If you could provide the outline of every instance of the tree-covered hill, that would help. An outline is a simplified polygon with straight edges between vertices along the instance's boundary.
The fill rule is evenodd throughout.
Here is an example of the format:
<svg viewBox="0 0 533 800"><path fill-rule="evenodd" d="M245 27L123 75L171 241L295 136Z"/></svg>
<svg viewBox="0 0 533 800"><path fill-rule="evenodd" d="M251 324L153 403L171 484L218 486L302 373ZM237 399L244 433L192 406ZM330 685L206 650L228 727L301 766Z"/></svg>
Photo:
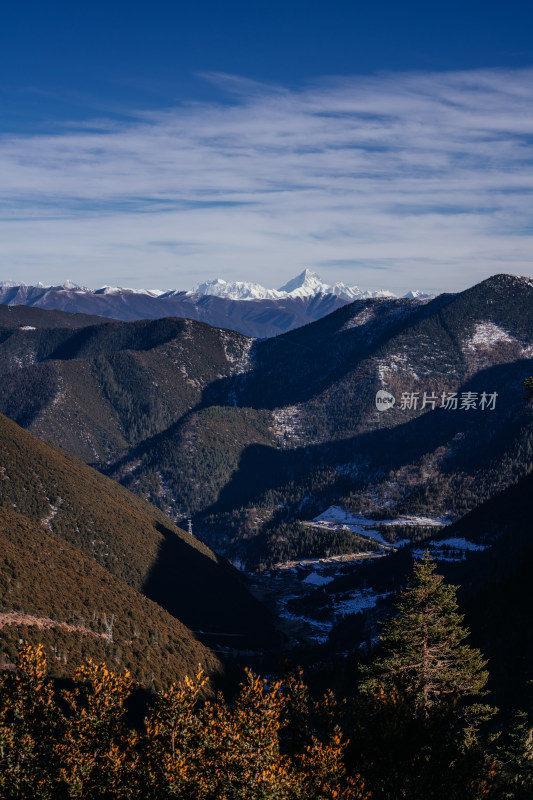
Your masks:
<svg viewBox="0 0 533 800"><path fill-rule="evenodd" d="M195 529L208 543L252 564L273 559L283 537L283 524L312 518L334 503L358 512L392 516L413 513L457 518L524 475L533 465L533 417L523 400L523 382L533 369L533 286L530 280L499 274L457 295L442 295L427 302L383 298L356 301L311 324L272 339L253 341L237 333L186 320L173 319L89 326L66 334L62 330L4 331L0 342L0 361L5 375L0 391L0 410L40 437L64 447L141 494L179 523L192 515ZM384 412L375 407L377 391L393 394L396 403Z"/></svg>
<svg viewBox="0 0 533 800"><path fill-rule="evenodd" d="M335 503L357 512L390 515L417 513L457 518L525 474L533 463L533 411L523 401L523 381L531 372L533 349L533 288L528 281L498 275L458 296L444 295L426 304L407 306L394 300L362 301L343 308L316 323L253 346L251 367L245 372L219 380L204 389L202 405L179 423L145 442L109 472L130 487L139 486L152 501L179 519L192 513L201 536L217 546L225 545L235 557L267 561L278 551L284 523L313 517ZM377 390L394 393L396 405L384 413L375 408ZM213 468L205 475L196 462L204 440L210 441L206 456ZM457 408L441 408L443 394L457 396ZM494 409L478 405L483 392L494 397ZM476 397L475 408L460 409L462 396ZM416 396L417 407L402 407L401 396ZM424 393L437 399L422 409ZM230 418L234 436L224 432Z"/></svg>
<svg viewBox="0 0 533 800"><path fill-rule="evenodd" d="M6 305L0 304L0 329L22 329L26 331L42 328L48 329L55 328L62 328L74 330L91 325L101 324L108 321L104 317L80 313L73 313L62 311L48 311L40 308L22 305Z"/></svg>
<svg viewBox="0 0 533 800"><path fill-rule="evenodd" d="M53 327L30 330L0 328L0 361L4 375L0 391L0 410L37 435L67 449L90 463L99 464L117 458L133 446L172 425L200 403L203 389L217 380L246 368L251 341L242 335L186 320L167 319L131 323L109 322L103 325L90 325L77 330ZM41 312L51 314L50 325L54 325L55 312Z"/></svg>
<svg viewBox="0 0 533 800"><path fill-rule="evenodd" d="M88 658L113 664L118 671L129 670L135 679L148 687L154 680L159 687L186 675L194 674L200 664L207 673L214 674L223 669L212 652L198 641L197 637L177 619L67 541L23 515L3 506L0 510L0 544L1 550L0 589L0 627L3 656L13 662L20 638L46 645L54 676L71 676L79 661Z"/></svg>
<svg viewBox="0 0 533 800"><path fill-rule="evenodd" d="M271 632L269 617L260 604L252 598L238 572L193 536L175 527L163 513L71 455L37 439L5 417L0 416L0 506L22 515L32 522L45 527L56 537L59 546L66 541L137 592L142 593L190 628L215 634L239 636L243 647L264 642Z"/></svg>

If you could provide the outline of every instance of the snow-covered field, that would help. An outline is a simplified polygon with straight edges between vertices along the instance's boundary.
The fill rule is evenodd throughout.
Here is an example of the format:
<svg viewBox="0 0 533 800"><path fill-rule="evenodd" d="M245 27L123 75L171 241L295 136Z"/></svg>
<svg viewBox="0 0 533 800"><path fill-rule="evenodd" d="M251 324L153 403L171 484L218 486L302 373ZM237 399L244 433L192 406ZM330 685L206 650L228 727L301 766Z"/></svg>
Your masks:
<svg viewBox="0 0 533 800"><path fill-rule="evenodd" d="M429 542L429 545L433 547L457 549L462 550L481 551L486 549L485 545L476 544L464 538L455 537L451 537L447 539Z"/></svg>
<svg viewBox="0 0 533 800"><path fill-rule="evenodd" d="M475 351L479 349L490 349L499 343L514 344L519 348L522 355L528 357L533 353L533 347L525 344L510 334L504 329L491 321L478 322L471 336L464 344L464 350Z"/></svg>
<svg viewBox="0 0 533 800"><path fill-rule="evenodd" d="M336 529L341 526L360 536L373 540L386 548L402 546L408 543L408 539L397 541L392 545L385 540L381 532L373 526L380 526L394 527L400 526L441 528L451 522L445 517L430 517L414 515L408 516L402 516L395 519L374 520L358 513L352 512L339 506L334 505L312 520L314 526L332 530Z"/></svg>
<svg viewBox="0 0 533 800"><path fill-rule="evenodd" d="M339 600L335 607L335 617L339 617L369 609L374 607L379 599L386 597L389 593L384 593L380 594L376 593L371 590L352 592L350 596Z"/></svg>
<svg viewBox="0 0 533 800"><path fill-rule="evenodd" d="M317 586L322 586L327 584L334 580L335 576L336 575L326 576L315 571L313 571L306 576L302 582L306 584Z"/></svg>
<svg viewBox="0 0 533 800"><path fill-rule="evenodd" d="M441 540L428 541L425 549L420 548L413 551L413 556L417 558L423 557L426 549L430 549L432 557L439 561L461 561L465 559L467 552L482 551L488 548L487 546L471 542L464 538L456 537L452 537Z"/></svg>
<svg viewBox="0 0 533 800"><path fill-rule="evenodd" d="M449 524L448 517L429 517L417 515L403 516L394 519L374 520L358 513L343 508L339 506L333 505L313 520L313 522L321 522L319 521L369 526L376 525L382 525L395 526L402 525L426 527L434 526L439 527Z"/></svg>

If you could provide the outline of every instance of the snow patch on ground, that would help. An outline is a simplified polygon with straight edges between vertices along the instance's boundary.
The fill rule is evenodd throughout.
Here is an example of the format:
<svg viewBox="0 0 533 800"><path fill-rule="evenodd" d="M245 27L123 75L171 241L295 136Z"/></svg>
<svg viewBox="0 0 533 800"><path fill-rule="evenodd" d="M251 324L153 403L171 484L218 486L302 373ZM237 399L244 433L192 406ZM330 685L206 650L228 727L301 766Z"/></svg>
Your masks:
<svg viewBox="0 0 533 800"><path fill-rule="evenodd" d="M376 361L379 380L382 385L386 384L391 374L397 373L401 369L403 371L407 371L414 375L414 371L410 368L407 357L402 354L395 354L390 356L388 360L380 359Z"/></svg>
<svg viewBox="0 0 533 800"><path fill-rule="evenodd" d="M476 325L473 334L465 345L470 349L475 349L479 346L491 346L499 342L514 342L517 340L502 328L492 322L481 322Z"/></svg>
<svg viewBox="0 0 533 800"><path fill-rule="evenodd" d="M306 584L310 584L318 586L322 586L327 584L334 580L335 576L326 577L326 576L318 574L317 572L311 572L302 582Z"/></svg>
<svg viewBox="0 0 533 800"><path fill-rule="evenodd" d="M393 526L404 525L418 527L440 527L451 523L447 517L429 517L418 515L402 516L394 519L376 520L366 517L360 513L352 512L339 506L333 505L314 519L313 522L334 522L357 525L368 525L366 526L379 525Z"/></svg>
<svg viewBox="0 0 533 800"><path fill-rule="evenodd" d="M376 315L372 307L367 307L362 310L353 317L346 322L340 329L340 331L343 331L364 325L371 319Z"/></svg>
<svg viewBox="0 0 533 800"><path fill-rule="evenodd" d="M52 522L56 516L61 506L64 502L62 498L58 498L57 503L55 504L50 504L50 513L45 517L41 519L41 524L47 528L52 531Z"/></svg>
<svg viewBox="0 0 533 800"><path fill-rule="evenodd" d="M450 562L461 561L466 559L467 552L483 551L487 549L487 545L476 544L464 538L456 537L451 537L443 540L435 540L427 542L426 549L431 548L431 555L437 560ZM423 558L425 554L425 549L419 549L413 550L413 556L416 558Z"/></svg>
<svg viewBox="0 0 533 800"><path fill-rule="evenodd" d="M37 330L37 328L33 326L22 326L18 329L24 331L32 331Z"/></svg>
<svg viewBox="0 0 533 800"><path fill-rule="evenodd" d="M377 601L389 595L389 592L380 594L370 590L364 591L356 591L346 598L339 601L336 605L336 613L340 616L355 613L372 608L376 605Z"/></svg>
<svg viewBox="0 0 533 800"><path fill-rule="evenodd" d="M357 513L352 512L339 506L333 505L313 520L313 525L328 530L335 530L340 526L362 537L371 539L387 549L403 546L409 543L409 539L404 539L391 543L384 538L381 532L373 526L380 526L393 527L400 526L441 528L451 522L445 517L435 518L416 515L398 517L396 519L374 520Z"/></svg>
<svg viewBox="0 0 533 800"><path fill-rule="evenodd" d="M517 357L528 358L533 357L533 345L524 342L513 336L507 331L493 322L489 321L485 321L476 324L473 334L463 343L463 352L473 354L479 352L487 351L499 344L515 345Z"/></svg>
<svg viewBox="0 0 533 800"><path fill-rule="evenodd" d="M183 319L184 327L184 331L182 335L183 339L193 341L192 328L192 321L188 318Z"/></svg>
<svg viewBox="0 0 533 800"><path fill-rule="evenodd" d="M57 380L57 390L55 395L50 403L50 408L54 408L59 405L65 400L66 396L66 392L64 388L63 378L61 374L59 374Z"/></svg>
<svg viewBox="0 0 533 800"><path fill-rule="evenodd" d="M274 410L272 413L273 421L273 431L275 435L280 441L291 442L299 441L300 437L300 410L299 406L295 405Z"/></svg>
<svg viewBox="0 0 533 800"><path fill-rule="evenodd" d="M236 340L235 335L220 328L219 330L226 359L232 365L231 374L234 375L241 374L250 370L252 365L251 362L250 353L255 340L251 339Z"/></svg>
<svg viewBox="0 0 533 800"><path fill-rule="evenodd" d="M455 537L451 537L447 539L429 542L430 546L435 547L446 547L455 549L475 551L482 551L488 548L487 546L471 542L463 538Z"/></svg>

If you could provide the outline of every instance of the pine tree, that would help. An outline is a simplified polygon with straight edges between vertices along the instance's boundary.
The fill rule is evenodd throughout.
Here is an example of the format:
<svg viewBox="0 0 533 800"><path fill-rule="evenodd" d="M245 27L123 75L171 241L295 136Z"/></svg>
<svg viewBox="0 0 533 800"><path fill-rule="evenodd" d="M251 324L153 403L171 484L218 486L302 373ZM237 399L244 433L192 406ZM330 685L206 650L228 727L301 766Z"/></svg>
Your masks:
<svg viewBox="0 0 533 800"><path fill-rule="evenodd" d="M372 691L381 686L386 693L398 693L411 701L417 711L426 716L432 707L444 701L457 702L460 698L484 695L489 673L484 669L486 662L479 651L464 643L470 632L462 626L464 616L457 612L456 587L444 583L443 577L435 572L436 565L427 552L423 560L415 563L413 579L400 594L396 604L399 614L384 623L381 639L385 653L367 668L363 689Z"/></svg>
<svg viewBox="0 0 533 800"><path fill-rule="evenodd" d="M494 783L495 763L487 754L487 739L480 734L481 723L492 715L493 709L477 701L484 694L488 675L481 652L464 643L468 633L457 605L455 587L445 584L441 575L436 574L435 562L427 554L422 561L415 563L412 580L399 595L396 607L400 613L383 624L382 651L370 666L362 669L364 677L359 698L354 708L354 721L352 758L366 779L373 800L476 800L485 796Z"/></svg>
<svg viewBox="0 0 533 800"><path fill-rule="evenodd" d="M498 800L529 800L533 795L533 728L527 714L522 711L516 713L515 722L504 745L500 746L498 750L499 770L497 791L493 795Z"/></svg>
<svg viewBox="0 0 533 800"><path fill-rule="evenodd" d="M533 376L532 376L525 380L524 387L526 391L526 399L531 400L533 400Z"/></svg>

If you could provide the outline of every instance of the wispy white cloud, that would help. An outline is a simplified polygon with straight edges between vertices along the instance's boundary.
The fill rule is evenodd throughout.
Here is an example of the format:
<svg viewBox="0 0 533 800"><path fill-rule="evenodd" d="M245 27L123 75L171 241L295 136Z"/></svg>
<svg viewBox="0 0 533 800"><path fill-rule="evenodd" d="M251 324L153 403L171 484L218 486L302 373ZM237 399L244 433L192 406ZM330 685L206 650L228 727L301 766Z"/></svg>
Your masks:
<svg viewBox="0 0 533 800"><path fill-rule="evenodd" d="M124 275L133 285L189 286L196 275L254 279L275 286L305 265L320 268L327 280L348 280L368 287L458 289L497 271L530 274L533 248L533 70L485 70L469 72L391 75L329 79L295 90L263 85L233 76L209 75L224 94L224 102L195 104L134 115L129 121L97 119L80 129L70 125L54 135L3 136L0 140L0 277L56 281L68 276L85 283L120 282Z"/></svg>

